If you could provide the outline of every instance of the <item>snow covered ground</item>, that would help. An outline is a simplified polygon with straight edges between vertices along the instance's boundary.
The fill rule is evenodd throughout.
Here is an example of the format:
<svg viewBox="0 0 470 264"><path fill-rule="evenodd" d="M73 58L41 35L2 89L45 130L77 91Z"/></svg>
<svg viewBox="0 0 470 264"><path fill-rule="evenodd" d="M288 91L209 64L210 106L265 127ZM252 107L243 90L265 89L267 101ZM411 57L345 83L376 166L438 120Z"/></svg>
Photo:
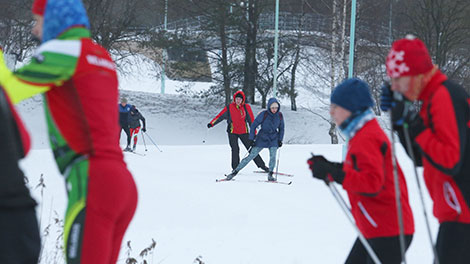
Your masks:
<svg viewBox="0 0 470 264"><path fill-rule="evenodd" d="M147 140L147 152L139 139L138 151L146 156L125 153L126 161L135 178L139 193L139 202L136 214L124 238L118 263L123 264L131 257L142 263L199 264L264 263L294 264L307 263L343 263L356 237L353 229L327 188L323 183L312 178L306 162L312 152L325 155L329 159L339 161L342 156L342 145L329 145L328 123L320 117L302 109L296 112L290 111L288 106L280 106L286 121L285 145L280 150L279 171L294 174L293 178L279 176L279 180L293 182L290 186L261 182L267 175L252 173L257 168L251 163L237 176L235 182L214 182L230 171L230 149L228 145L225 121L209 131L205 125L225 106L220 102L213 102L176 94L179 89L193 84L167 81L167 94L160 95L160 82L152 77L150 66L142 68L144 61L141 57L140 67L135 68L135 61L129 64L134 75L120 76L121 94L138 107L146 118L148 132L164 152L160 152ZM33 149L22 164L34 196L39 203L37 210L43 236L44 247L41 263L65 263L61 257L61 229L66 203L64 183L54 163L47 139L41 97L35 97L19 104L18 108L32 136ZM407 255L409 263L431 263L432 255L428 241L416 184L411 164L403 150L398 147L398 158L407 178L411 204L415 216L416 234ZM319 98L302 91L298 101L310 105L317 114L328 117L328 107L317 102ZM211 85L207 83L195 83L193 89L204 89ZM424 191L428 212L431 216L431 205L428 193ZM431 223L434 238L437 232L437 223L433 217ZM265 151L261 154L267 163L269 154ZM262 109L255 105L253 109L255 115ZM241 150L240 157L244 156L247 151ZM126 144L123 136L120 144ZM157 246L152 247L153 240Z"/></svg>
<svg viewBox="0 0 470 264"><path fill-rule="evenodd" d="M228 145L210 145L160 146L163 152L148 144L147 151L140 145L137 150L144 156L127 153L125 157L129 168L135 177L139 193L139 201L137 211L124 238L119 263L125 263L128 257L133 257L141 263L145 259L149 263L198 263L195 259L201 255L204 263L280 263L343 263L356 236L353 229L327 188L321 181L312 179L306 163L310 153L321 154L332 160L341 160L342 145L319 144L315 145L284 145L280 151L279 171L293 173L294 177L278 176L281 181L293 181L292 185L286 185L258 182L266 178L265 174L252 173L257 168L252 162L237 176L235 182L214 182L230 171L230 150ZM38 212L43 230L48 226L49 235L44 236L46 240L44 263L64 263L51 261L57 252L56 242L60 229L53 218L63 219L66 198L62 179L55 166L50 150L42 149L33 151L22 164L29 178L34 195L39 202ZM399 147L399 160L406 174L411 203L416 223L416 234L408 254L409 263L431 263L432 259L415 181L410 163L403 151ZM143 258L138 255L152 243L152 238L156 243L156 248ZM437 221L431 219L434 238L437 230ZM42 173L45 187L37 187ZM263 160L268 161L268 151L262 151ZM425 192L429 214L431 214L429 197ZM126 246L130 240L131 252ZM242 151L241 156L245 155L246 151Z"/></svg>

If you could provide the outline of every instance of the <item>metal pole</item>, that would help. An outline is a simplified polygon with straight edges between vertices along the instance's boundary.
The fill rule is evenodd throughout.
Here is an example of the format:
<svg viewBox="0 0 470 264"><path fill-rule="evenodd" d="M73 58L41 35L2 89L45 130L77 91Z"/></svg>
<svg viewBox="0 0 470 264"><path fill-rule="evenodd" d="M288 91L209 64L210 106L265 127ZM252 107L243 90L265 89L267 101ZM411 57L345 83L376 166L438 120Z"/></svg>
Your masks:
<svg viewBox="0 0 470 264"><path fill-rule="evenodd" d="M397 212L399 231L400 250L402 261L403 263L407 264L406 257L405 235L404 230L404 226L402 210L402 206L400 198L401 198L401 192L399 184L398 170L398 166L396 158L395 140L393 132L393 129L391 131L391 152L392 158L393 172L395 192L395 201L397 208ZM390 108L390 123L393 128L392 112L392 111ZM384 157L387 155L384 153Z"/></svg>
<svg viewBox="0 0 470 264"><path fill-rule="evenodd" d="M161 94L165 94L165 80L166 78L165 73L166 61L167 53L166 49L163 49L162 54L162 61L161 80ZM164 30L166 33L167 29L167 22L168 4L168 0L165 0L164 17Z"/></svg>
<svg viewBox="0 0 470 264"><path fill-rule="evenodd" d="M392 17L393 13L392 9L393 5L393 0L390 0L389 18L389 44L391 47L392 43Z"/></svg>
<svg viewBox="0 0 470 264"><path fill-rule="evenodd" d="M280 147L278 147L277 152L277 160L275 177L277 181L278 174L279 172L278 167L279 169L280 152Z"/></svg>
<svg viewBox="0 0 470 264"><path fill-rule="evenodd" d="M423 208L423 212L425 220L428 237L434 256L434 263L436 264L440 264L439 259L436 248L433 242L430 225L428 218L426 207L422 190L416 166L417 166L416 160L413 149L411 139L409 135L408 126L407 124L404 124L403 128L406 144L406 148L413 162L414 173L417 184L417 186L419 193L421 204Z"/></svg>
<svg viewBox="0 0 470 264"><path fill-rule="evenodd" d="M158 146L155 142L148 134L144 132L144 135L147 136L157 149L161 152L163 152Z"/></svg>
<svg viewBox="0 0 470 264"><path fill-rule="evenodd" d="M278 38L279 30L278 32L279 16L279 0L276 0L275 9L275 23L274 42L274 56L273 75L273 97L276 97L277 91L277 81L278 53Z"/></svg>
<svg viewBox="0 0 470 264"><path fill-rule="evenodd" d="M353 76L354 56L354 52L355 34L355 30L356 10L356 0L352 0L351 7L351 14L350 41L349 60L348 78L352 78Z"/></svg>

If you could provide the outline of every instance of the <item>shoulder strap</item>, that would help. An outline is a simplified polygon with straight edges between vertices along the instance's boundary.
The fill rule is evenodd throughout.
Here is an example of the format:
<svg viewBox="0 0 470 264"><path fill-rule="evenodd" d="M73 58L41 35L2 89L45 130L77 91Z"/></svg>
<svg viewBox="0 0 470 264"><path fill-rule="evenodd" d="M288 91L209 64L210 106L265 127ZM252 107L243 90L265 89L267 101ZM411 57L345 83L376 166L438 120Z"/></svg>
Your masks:
<svg viewBox="0 0 470 264"><path fill-rule="evenodd" d="M268 113L266 109L264 112L263 118L261 123L263 123L267 117Z"/></svg>
<svg viewBox="0 0 470 264"><path fill-rule="evenodd" d="M229 108L230 104L229 104L226 105L227 113L227 121L229 124L233 121L231 120L230 107Z"/></svg>

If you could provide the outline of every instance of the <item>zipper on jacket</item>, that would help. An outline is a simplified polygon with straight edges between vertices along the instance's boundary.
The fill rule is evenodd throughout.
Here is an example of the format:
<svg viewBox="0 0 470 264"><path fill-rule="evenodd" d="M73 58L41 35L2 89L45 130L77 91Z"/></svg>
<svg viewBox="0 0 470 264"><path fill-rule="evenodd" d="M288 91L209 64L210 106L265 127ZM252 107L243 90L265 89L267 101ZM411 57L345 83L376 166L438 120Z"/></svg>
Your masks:
<svg viewBox="0 0 470 264"><path fill-rule="evenodd" d="M369 214L366 210L362 203L359 200L358 204L359 208L365 217L374 228L377 228L378 226L377 224Z"/></svg>
<svg viewBox="0 0 470 264"><path fill-rule="evenodd" d="M450 183L446 181L443 185L443 190L444 198L447 204L460 215L462 211L456 195L455 191Z"/></svg>

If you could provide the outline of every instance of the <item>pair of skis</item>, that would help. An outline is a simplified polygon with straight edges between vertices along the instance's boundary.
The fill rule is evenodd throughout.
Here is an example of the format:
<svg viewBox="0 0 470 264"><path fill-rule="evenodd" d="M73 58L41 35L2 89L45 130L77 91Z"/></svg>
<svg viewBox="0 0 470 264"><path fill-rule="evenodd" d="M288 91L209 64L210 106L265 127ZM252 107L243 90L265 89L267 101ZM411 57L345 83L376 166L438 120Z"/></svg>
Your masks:
<svg viewBox="0 0 470 264"><path fill-rule="evenodd" d="M140 156L145 156L145 154L137 152L133 150L128 150L130 151L124 150L123 151L123 152L130 153Z"/></svg>
<svg viewBox="0 0 470 264"><path fill-rule="evenodd" d="M290 185L292 184L292 181L277 181L279 180L274 181L262 180L258 180L258 182L262 182L279 184ZM288 177L292 177L295 175L291 174L284 173L278 172L276 172L272 173L279 176L280 175ZM220 179L216 179L216 182L233 181L235 181L235 179L229 180L226 178L222 178ZM254 173L263 173L267 174L267 172L263 171L254 171Z"/></svg>

